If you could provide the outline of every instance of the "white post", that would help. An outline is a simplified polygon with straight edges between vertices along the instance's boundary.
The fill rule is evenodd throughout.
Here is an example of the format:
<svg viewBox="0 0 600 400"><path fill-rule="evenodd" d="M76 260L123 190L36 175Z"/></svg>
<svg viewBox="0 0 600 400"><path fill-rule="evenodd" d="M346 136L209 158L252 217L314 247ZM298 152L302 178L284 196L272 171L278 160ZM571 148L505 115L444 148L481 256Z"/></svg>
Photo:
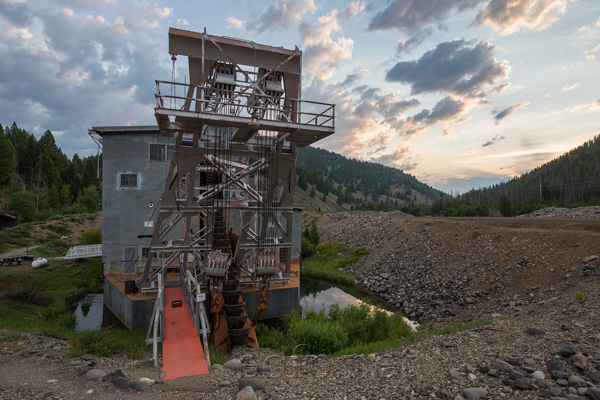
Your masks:
<svg viewBox="0 0 600 400"><path fill-rule="evenodd" d="M203 343L204 350L206 362L208 367L210 368L211 366L210 356L209 352L207 335L206 330L207 332L204 315L205 312L204 305L203 301L199 302L200 310L200 317L202 329Z"/></svg>
<svg viewBox="0 0 600 400"><path fill-rule="evenodd" d="M154 365L157 366L158 364L158 344L157 340L158 332L158 328L160 321L160 306L162 299L162 275L158 273L158 288L156 302L156 309L154 318L153 341L153 353ZM162 332L162 333L164 337L164 332Z"/></svg>

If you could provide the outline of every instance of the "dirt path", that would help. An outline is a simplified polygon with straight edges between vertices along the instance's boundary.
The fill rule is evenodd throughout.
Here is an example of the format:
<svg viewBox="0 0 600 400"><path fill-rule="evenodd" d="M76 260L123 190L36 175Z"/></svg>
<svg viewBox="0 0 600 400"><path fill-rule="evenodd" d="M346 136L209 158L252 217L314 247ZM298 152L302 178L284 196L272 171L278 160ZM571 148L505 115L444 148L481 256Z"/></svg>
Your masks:
<svg viewBox="0 0 600 400"><path fill-rule="evenodd" d="M0 253L0 258L13 257L25 255L29 254L32 250L38 247L38 245L33 245L35 246L31 246L12 250L8 251L4 253Z"/></svg>

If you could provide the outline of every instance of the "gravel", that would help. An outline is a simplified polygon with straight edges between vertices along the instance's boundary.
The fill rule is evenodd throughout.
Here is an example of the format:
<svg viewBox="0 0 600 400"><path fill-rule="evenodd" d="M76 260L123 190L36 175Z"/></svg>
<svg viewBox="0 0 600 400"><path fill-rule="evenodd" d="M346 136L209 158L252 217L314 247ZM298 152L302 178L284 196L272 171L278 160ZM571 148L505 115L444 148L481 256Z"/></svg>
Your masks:
<svg viewBox="0 0 600 400"><path fill-rule="evenodd" d="M365 245L371 252L347 270L360 275L360 284L392 307L396 306L423 325L428 322L437 325L483 319L488 323L469 330L427 337L381 353L330 358L318 355L304 356L283 356L271 349L236 348L229 357L236 360L223 367L214 367L208 375L161 382L161 368L117 356L106 358L87 355L80 358L65 358L66 341L24 333L19 339L0 342L0 399L225 399L235 399L243 386L244 398L269 399L533 399L555 396L573 399L600 399L600 312L597 300L600 296L600 259L591 257L600 254L600 224L587 221L564 222L545 219L458 219L410 218L399 214L366 212L321 215L317 220L323 240L342 242L352 246ZM124 390L109 381L85 379L88 371L81 376L76 369L81 365L112 374L121 369Z"/></svg>

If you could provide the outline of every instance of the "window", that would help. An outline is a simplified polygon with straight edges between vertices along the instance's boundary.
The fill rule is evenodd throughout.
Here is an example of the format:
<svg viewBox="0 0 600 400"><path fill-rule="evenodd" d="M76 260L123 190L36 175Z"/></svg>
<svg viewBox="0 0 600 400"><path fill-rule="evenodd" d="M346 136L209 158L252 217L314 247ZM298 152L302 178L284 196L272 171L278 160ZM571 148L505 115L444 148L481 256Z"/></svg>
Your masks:
<svg viewBox="0 0 600 400"><path fill-rule="evenodd" d="M164 144L150 144L150 152L149 157L150 161L165 161L166 159L166 149Z"/></svg>
<svg viewBox="0 0 600 400"><path fill-rule="evenodd" d="M150 254L149 247L142 246L141 249L141 258L142 260L146 260ZM158 259L160 258L159 254L160 253L156 251L151 253L154 260Z"/></svg>
<svg viewBox="0 0 600 400"><path fill-rule="evenodd" d="M138 185L137 174L126 173L122 173L121 175L120 173L120 187L138 188L137 187Z"/></svg>
<svg viewBox="0 0 600 400"><path fill-rule="evenodd" d="M167 160L171 160L173 157L173 155L175 147L174 145L167 145Z"/></svg>

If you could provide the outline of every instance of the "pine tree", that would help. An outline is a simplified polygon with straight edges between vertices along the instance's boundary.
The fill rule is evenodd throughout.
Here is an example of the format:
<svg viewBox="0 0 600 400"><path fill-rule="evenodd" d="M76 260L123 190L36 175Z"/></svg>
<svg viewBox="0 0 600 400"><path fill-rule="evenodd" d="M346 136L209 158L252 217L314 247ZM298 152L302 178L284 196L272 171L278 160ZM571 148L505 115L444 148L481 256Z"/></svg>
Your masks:
<svg viewBox="0 0 600 400"><path fill-rule="evenodd" d="M7 184L16 172L17 170L17 161L16 152L14 146L11 141L7 138L4 132L2 125L0 125L0 185Z"/></svg>

